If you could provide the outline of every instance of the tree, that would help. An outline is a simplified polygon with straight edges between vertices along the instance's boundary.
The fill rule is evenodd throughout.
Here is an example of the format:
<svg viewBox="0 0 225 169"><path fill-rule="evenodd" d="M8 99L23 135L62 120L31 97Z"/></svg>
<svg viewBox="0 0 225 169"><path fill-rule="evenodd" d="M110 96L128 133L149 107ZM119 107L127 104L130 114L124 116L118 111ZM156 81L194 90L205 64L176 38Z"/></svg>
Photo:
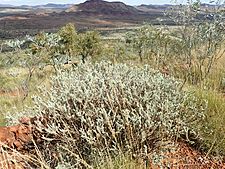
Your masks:
<svg viewBox="0 0 225 169"><path fill-rule="evenodd" d="M213 8L209 8L205 9L201 7L201 3L200 0L194 0L192 1L187 1L187 4L183 5L175 6L175 9L168 13L171 18L178 26L177 31L172 35L176 39L180 39L181 46L179 48L183 61L187 66L187 70L185 74L185 81L189 81L194 84L201 82L206 79L210 72L214 64L225 52L223 45L225 39L224 32L225 34L224 15L220 8L221 6L219 1L211 1ZM173 47L176 48L176 46Z"/></svg>
<svg viewBox="0 0 225 169"><path fill-rule="evenodd" d="M130 34L128 33L126 37L126 43L127 43L131 44L134 49L137 50L139 58L142 63L143 60L143 55L144 51L148 45L149 43L150 37L149 37L151 30L150 32L151 27L149 26L144 26L139 29L134 33Z"/></svg>
<svg viewBox="0 0 225 169"><path fill-rule="evenodd" d="M59 43L64 46L62 46L61 53L64 54L68 55L70 57L67 59L71 59L71 57L77 54L78 50L78 35L75 28L74 24L70 23L60 29L58 33L58 34L61 38L60 42Z"/></svg>
<svg viewBox="0 0 225 169"><path fill-rule="evenodd" d="M79 47L78 45L79 50L79 54L80 54L82 58L82 62L85 63L85 61L88 57L92 57L100 52L100 36L97 32L93 31L89 31L87 32L79 35Z"/></svg>

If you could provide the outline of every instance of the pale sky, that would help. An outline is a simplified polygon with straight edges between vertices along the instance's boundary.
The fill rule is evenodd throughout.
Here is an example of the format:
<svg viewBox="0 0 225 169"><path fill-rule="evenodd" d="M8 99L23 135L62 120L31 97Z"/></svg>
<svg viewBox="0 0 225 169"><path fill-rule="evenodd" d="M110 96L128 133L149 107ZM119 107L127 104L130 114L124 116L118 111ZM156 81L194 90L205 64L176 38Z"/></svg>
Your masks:
<svg viewBox="0 0 225 169"><path fill-rule="evenodd" d="M62 4L76 4L86 1L84 0L0 0L0 4L4 4L19 5L32 5L45 4L49 3ZM167 4L171 3L171 0L106 0L109 1L120 1L130 5L150 4ZM207 0L204 1L207 2Z"/></svg>

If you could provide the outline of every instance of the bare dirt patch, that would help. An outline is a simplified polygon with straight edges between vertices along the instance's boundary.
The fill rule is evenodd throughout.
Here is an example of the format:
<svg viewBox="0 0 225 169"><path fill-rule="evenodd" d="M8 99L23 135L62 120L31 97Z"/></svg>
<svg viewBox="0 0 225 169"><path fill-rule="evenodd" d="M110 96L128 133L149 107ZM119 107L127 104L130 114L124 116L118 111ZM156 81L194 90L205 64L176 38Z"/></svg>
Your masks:
<svg viewBox="0 0 225 169"><path fill-rule="evenodd" d="M0 18L0 20L25 20L30 19L26 17L14 16L7 16L5 17Z"/></svg>

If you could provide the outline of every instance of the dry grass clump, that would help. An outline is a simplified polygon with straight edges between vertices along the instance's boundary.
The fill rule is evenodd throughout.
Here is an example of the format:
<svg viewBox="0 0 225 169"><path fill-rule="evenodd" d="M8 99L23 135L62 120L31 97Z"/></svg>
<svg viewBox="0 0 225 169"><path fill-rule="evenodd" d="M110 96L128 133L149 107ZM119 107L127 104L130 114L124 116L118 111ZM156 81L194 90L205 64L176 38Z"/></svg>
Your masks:
<svg viewBox="0 0 225 169"><path fill-rule="evenodd" d="M37 142L37 146L41 154L42 159L45 159L46 163L53 168L60 164L62 167L65 163L66 168L89 168L101 166L106 159L115 157L121 154L126 154L140 158L147 158L148 154L162 145L166 140L184 138L189 142L193 136L197 137L199 121L204 117L203 113L205 108L204 103L196 102L194 97L188 93L180 90L181 83L170 77L166 77L157 71L152 70L149 66L141 67L134 67L123 64L118 64L114 65L107 62L103 62L96 64L84 64L77 67L70 71L60 71L57 76L52 78L52 86L50 90L42 90L42 96L34 98L36 105L31 111L44 119L36 121L37 138L41 138L41 142Z"/></svg>

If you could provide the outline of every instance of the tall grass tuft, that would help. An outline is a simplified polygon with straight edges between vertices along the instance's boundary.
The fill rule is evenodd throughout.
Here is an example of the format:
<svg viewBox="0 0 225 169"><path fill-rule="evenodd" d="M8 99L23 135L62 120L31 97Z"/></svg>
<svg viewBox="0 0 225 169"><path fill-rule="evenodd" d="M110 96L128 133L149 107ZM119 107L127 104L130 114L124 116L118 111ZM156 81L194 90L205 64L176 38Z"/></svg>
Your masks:
<svg viewBox="0 0 225 169"><path fill-rule="evenodd" d="M224 130L225 122L225 99L224 95L219 93L215 91L206 90L198 88L193 88L190 90L193 90L196 96L197 97L198 97L200 101L202 100L206 100L208 104L208 106L207 110L205 114L205 119L202 126L201 130L201 134L203 139L202 149L206 151L208 155L209 154L213 154L219 156L225 155L225 128Z"/></svg>

